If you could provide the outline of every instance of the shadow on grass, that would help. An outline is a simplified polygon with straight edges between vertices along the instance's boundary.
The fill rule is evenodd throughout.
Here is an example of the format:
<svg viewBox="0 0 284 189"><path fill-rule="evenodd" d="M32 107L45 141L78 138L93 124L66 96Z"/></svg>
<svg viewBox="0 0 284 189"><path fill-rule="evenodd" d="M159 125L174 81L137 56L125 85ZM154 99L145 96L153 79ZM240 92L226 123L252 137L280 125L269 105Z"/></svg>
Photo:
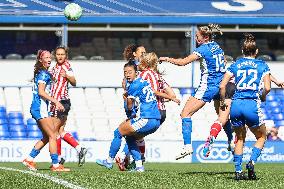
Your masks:
<svg viewBox="0 0 284 189"><path fill-rule="evenodd" d="M208 176L217 175L233 175L236 173L234 172L227 172L229 171L225 172L216 172L200 171L195 171L193 172L179 173L181 175L200 175L198 174L203 175L210 175Z"/></svg>

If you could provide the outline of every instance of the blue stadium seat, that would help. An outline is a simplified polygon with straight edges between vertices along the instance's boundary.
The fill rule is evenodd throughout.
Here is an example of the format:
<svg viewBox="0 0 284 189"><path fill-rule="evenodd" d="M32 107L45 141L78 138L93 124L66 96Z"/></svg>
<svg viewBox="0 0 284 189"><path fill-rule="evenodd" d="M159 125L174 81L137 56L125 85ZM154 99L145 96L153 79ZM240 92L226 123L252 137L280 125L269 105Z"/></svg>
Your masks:
<svg viewBox="0 0 284 189"><path fill-rule="evenodd" d="M180 91L181 96L182 95L187 94L191 94L195 93L195 89L193 88L181 88L179 89Z"/></svg>
<svg viewBox="0 0 284 189"><path fill-rule="evenodd" d="M275 95L276 94L276 90L278 89L272 88L271 89L268 95Z"/></svg>
<svg viewBox="0 0 284 189"><path fill-rule="evenodd" d="M272 113L274 114L278 114L282 112L282 109L278 107L276 107L272 109Z"/></svg>
<svg viewBox="0 0 284 189"><path fill-rule="evenodd" d="M271 102L266 102L266 105L271 108L277 107L281 104L279 102L275 101L269 101Z"/></svg>
<svg viewBox="0 0 284 189"><path fill-rule="evenodd" d="M5 112L6 114L6 107L2 106L0 106L0 112Z"/></svg>
<svg viewBox="0 0 284 189"><path fill-rule="evenodd" d="M7 119L7 115L6 112L2 111L0 111L0 119Z"/></svg>
<svg viewBox="0 0 284 189"><path fill-rule="evenodd" d="M28 132L28 136L27 134L28 138L33 139L41 139L43 136L41 132L39 131L40 132L36 131L30 131L32 132Z"/></svg>
<svg viewBox="0 0 284 189"><path fill-rule="evenodd" d="M16 124L12 125L14 124L11 125L10 123L9 127L9 131L12 132L25 132L26 130L26 126L23 124Z"/></svg>
<svg viewBox="0 0 284 189"><path fill-rule="evenodd" d="M275 94L279 95L284 96L284 90L282 89L276 89L275 92Z"/></svg>
<svg viewBox="0 0 284 189"><path fill-rule="evenodd" d="M280 113L278 114L273 114L273 120L277 121L280 120L284 120L284 114Z"/></svg>
<svg viewBox="0 0 284 189"><path fill-rule="evenodd" d="M274 121L275 125L275 127L277 127L284 126L284 120L279 120L281 121Z"/></svg>
<svg viewBox="0 0 284 189"><path fill-rule="evenodd" d="M27 121L28 126L29 125L32 125L37 124L36 120L32 118L29 118Z"/></svg>
<svg viewBox="0 0 284 189"><path fill-rule="evenodd" d="M26 139L27 135L27 133L25 132L10 132L10 135L11 139L20 139L18 140L22 139Z"/></svg>
<svg viewBox="0 0 284 189"><path fill-rule="evenodd" d="M8 120L4 118L2 120L0 117L0 125L7 124L8 124Z"/></svg>
<svg viewBox="0 0 284 189"><path fill-rule="evenodd" d="M14 112L9 112L8 115L9 119L13 119L18 118L19 119L23 119L23 116L22 112L12 111Z"/></svg>
<svg viewBox="0 0 284 189"><path fill-rule="evenodd" d="M9 131L9 129L8 124L2 124L4 125L0 125L0 131Z"/></svg>
<svg viewBox="0 0 284 189"><path fill-rule="evenodd" d="M24 124L23 119L19 119L15 118L17 119L9 119L9 124L12 125L20 124Z"/></svg>
<svg viewBox="0 0 284 189"><path fill-rule="evenodd" d="M264 113L263 115L263 119L266 120L270 120L271 118L272 117L268 114Z"/></svg>
<svg viewBox="0 0 284 189"><path fill-rule="evenodd" d="M8 131L4 130L0 130L0 139L9 139L10 137L10 133Z"/></svg>
<svg viewBox="0 0 284 189"><path fill-rule="evenodd" d="M268 102L273 101L277 101L277 97L274 95L269 94L269 95L266 96L266 101Z"/></svg>
<svg viewBox="0 0 284 189"><path fill-rule="evenodd" d="M40 130L37 124L31 124L33 125L27 124L27 131L40 131Z"/></svg>

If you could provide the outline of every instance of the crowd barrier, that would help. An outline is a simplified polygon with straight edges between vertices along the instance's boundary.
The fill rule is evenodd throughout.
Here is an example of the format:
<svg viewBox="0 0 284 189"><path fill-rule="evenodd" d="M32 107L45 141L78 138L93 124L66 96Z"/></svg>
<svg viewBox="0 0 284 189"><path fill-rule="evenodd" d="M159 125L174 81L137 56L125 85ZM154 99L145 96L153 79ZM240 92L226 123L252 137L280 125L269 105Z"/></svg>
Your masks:
<svg viewBox="0 0 284 189"><path fill-rule="evenodd" d="M205 141L194 141L193 144L194 151L193 155L177 161L175 160L175 156L179 151L183 145L182 141L150 141L146 141L146 158L147 162L161 162L184 163L228 163L233 161L233 155L227 151L227 146L226 142L216 142L209 157L205 158L202 154L202 148ZM30 140L21 141L5 140L0 141L0 162L18 162L23 160L29 153L36 141ZM267 141L258 162L266 163L277 162L284 162L284 142L271 142ZM86 158L86 162L94 162L98 158L105 158L108 156L108 152L110 141L81 141L81 144L87 148L88 152ZM77 152L71 147L64 142L63 144L62 154L67 161L72 162L77 162ZM51 162L47 145L41 152L35 160L37 162ZM243 161L245 162L249 160L254 142L245 142Z"/></svg>

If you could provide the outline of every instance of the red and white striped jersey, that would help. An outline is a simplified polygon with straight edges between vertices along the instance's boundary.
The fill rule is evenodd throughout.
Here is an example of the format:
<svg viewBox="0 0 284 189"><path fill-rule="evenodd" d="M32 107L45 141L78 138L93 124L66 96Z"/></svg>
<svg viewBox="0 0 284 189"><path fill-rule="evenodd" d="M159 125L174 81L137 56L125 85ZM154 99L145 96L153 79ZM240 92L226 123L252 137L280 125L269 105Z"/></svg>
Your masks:
<svg viewBox="0 0 284 189"><path fill-rule="evenodd" d="M140 72L139 76L143 79L148 81L151 85L152 89L156 91L163 92L163 91L168 85L165 81L161 76L161 75L157 73L151 69L148 69L141 72ZM164 98L160 97L157 96L158 109L161 110L166 110L164 103Z"/></svg>
<svg viewBox="0 0 284 189"><path fill-rule="evenodd" d="M65 61L62 65L57 64L52 68L51 73L53 77L54 81L52 84L51 90L51 94L53 98L57 99L58 101L63 100L69 99L68 90L68 86L69 80L68 82L67 78L60 76L60 72L64 70L66 72L71 73L71 72L73 73L70 63L67 61Z"/></svg>

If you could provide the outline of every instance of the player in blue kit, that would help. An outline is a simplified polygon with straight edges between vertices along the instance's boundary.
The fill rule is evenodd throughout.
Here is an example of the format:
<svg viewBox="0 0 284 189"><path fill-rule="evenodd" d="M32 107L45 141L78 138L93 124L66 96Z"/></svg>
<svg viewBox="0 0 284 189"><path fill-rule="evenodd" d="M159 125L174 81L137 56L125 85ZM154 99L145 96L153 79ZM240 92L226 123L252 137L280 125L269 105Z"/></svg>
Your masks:
<svg viewBox="0 0 284 189"><path fill-rule="evenodd" d="M218 25L210 24L211 25L198 27L198 30L196 34L196 42L199 47L194 50L194 52L185 58L181 59L177 59L166 57L160 57L160 61L166 61L179 66L184 66L188 64L197 60L200 60L201 64L201 79L200 84L196 91L195 96L191 96L187 101L181 113L182 123L182 131L184 146L180 153L176 156L176 160L177 160L193 153L191 141L192 126L192 122L191 117L208 102L214 99L214 105L217 113L219 117L223 117L224 112L219 110L219 86L224 75L225 71L225 67L224 52L217 43L213 41L213 35L217 32L223 34L220 30Z"/></svg>
<svg viewBox="0 0 284 189"><path fill-rule="evenodd" d="M48 70L50 66L51 62L51 52L44 50L39 50L37 55L37 59L36 63L34 67L34 77L33 98L30 110L32 117L36 120L39 127L42 132L43 138L37 142L27 158L22 161L25 166L31 170L36 171L36 166L34 162L34 158L39 154L41 149L49 142L49 150L52 161L51 171L70 171L70 169L67 169L58 163L58 157L56 143L56 131L49 113L49 102L54 103L56 107L59 111L63 111L64 109L63 105L58 101L49 95L52 81L52 77Z"/></svg>
<svg viewBox="0 0 284 189"><path fill-rule="evenodd" d="M126 98L127 104L127 108L131 110L135 103L139 104L137 106L138 109L135 115L123 122L119 126L114 132L114 137L111 143L109 151L109 157L106 159L97 159L96 163L109 169L113 167L114 158L119 150L120 149L122 137L125 137L130 153L135 161L136 166L135 171L142 172L144 171L144 167L142 164L141 155L137 145L136 140L143 137L155 132L160 126L160 121L161 117L158 108L156 97L149 83L141 78L137 76L137 66L131 61L130 61L124 65L124 75L129 85L126 89L126 93L124 95Z"/></svg>
<svg viewBox="0 0 284 189"><path fill-rule="evenodd" d="M261 101L265 101L266 96L269 92L271 88L270 71L268 66L264 61L256 59L255 58L258 52L254 36L251 34L246 34L242 49L244 57L239 59L233 64L228 69L220 85L221 105L224 109L227 106L224 101L225 99L225 88L231 77L234 76L236 84L236 89L231 106L230 119L237 137L237 140L234 152L235 174L235 180L242 180L247 178L242 171L243 146L245 141L246 133L246 129L245 125L247 125L250 130L255 136L257 140L253 148L250 160L246 165L246 169L248 170L248 178L252 180L257 179L254 170L254 165L260 155L266 140L266 128L263 119L263 115L260 107ZM262 81L264 85L262 91L261 88Z"/></svg>

